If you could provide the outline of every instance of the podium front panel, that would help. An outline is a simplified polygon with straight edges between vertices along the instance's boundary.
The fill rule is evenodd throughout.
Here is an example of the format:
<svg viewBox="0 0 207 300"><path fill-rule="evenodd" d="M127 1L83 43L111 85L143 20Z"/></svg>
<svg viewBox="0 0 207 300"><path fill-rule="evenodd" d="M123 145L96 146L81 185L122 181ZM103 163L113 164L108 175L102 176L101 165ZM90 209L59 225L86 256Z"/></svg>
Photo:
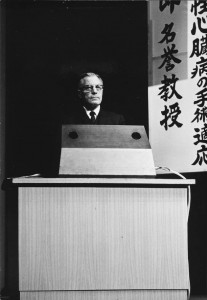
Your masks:
<svg viewBox="0 0 207 300"><path fill-rule="evenodd" d="M189 278L187 248L187 187L181 187L176 188L170 187L82 187L19 187L19 283L21 292L38 291L79 291L112 290L187 290L189 286Z"/></svg>

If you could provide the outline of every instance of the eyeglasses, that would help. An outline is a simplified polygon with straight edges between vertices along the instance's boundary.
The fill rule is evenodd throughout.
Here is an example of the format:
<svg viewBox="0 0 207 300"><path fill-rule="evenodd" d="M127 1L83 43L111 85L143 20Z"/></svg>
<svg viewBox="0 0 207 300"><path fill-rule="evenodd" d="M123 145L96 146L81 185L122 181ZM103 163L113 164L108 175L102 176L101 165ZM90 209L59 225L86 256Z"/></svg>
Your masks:
<svg viewBox="0 0 207 300"><path fill-rule="evenodd" d="M91 92L95 89L99 92L103 90L103 85L90 86L88 85L89 86L85 85L87 86L82 87L81 90L87 93Z"/></svg>

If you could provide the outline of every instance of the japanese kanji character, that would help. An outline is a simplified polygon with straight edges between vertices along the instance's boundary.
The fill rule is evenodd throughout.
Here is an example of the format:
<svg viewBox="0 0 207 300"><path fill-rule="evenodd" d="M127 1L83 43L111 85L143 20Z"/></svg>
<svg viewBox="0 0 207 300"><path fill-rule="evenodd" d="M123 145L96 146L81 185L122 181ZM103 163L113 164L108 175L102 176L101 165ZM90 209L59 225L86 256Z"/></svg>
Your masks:
<svg viewBox="0 0 207 300"><path fill-rule="evenodd" d="M181 1L182 0L176 0L178 1L174 0L160 0L159 4L159 8L161 12L162 11L168 6L170 6L170 13L173 13L175 5L179 5Z"/></svg>
<svg viewBox="0 0 207 300"><path fill-rule="evenodd" d="M194 78L197 74L199 71L199 76L201 76L204 72L207 76L207 58L205 58L202 56L201 56L199 61L196 62L196 66L191 73L192 75L193 76L190 78Z"/></svg>
<svg viewBox="0 0 207 300"><path fill-rule="evenodd" d="M197 134L196 133L193 137L198 140L193 143L196 145L199 143L203 143L207 144L207 124L204 124L204 127L200 129L198 128L194 128L194 129Z"/></svg>
<svg viewBox="0 0 207 300"><path fill-rule="evenodd" d="M178 80L179 79L175 77L175 74L172 74L172 78L167 78L166 74L165 76L164 74L164 80L161 81L161 82L163 85L159 88L160 92L159 95L163 95L160 97L165 101L173 97L171 96L175 95L178 99L181 99L183 97L176 91L175 87L176 83ZM169 93L169 88L171 89L171 93Z"/></svg>
<svg viewBox="0 0 207 300"><path fill-rule="evenodd" d="M191 5L191 12L193 12L196 17L197 15L197 13L202 14L205 12L207 12L207 4L206 0L194 0L194 4ZM198 10L199 7L199 12Z"/></svg>
<svg viewBox="0 0 207 300"><path fill-rule="evenodd" d="M165 104L165 109L161 113L164 117L164 119L160 121L160 123L162 126L164 125L165 130L168 130L168 127L171 127L175 125L179 128L183 125L183 124L177 121L177 119L181 111L179 107L178 103L174 103L174 104L169 106L170 110L168 109L166 105ZM170 119L171 123L169 125L168 122Z"/></svg>
<svg viewBox="0 0 207 300"><path fill-rule="evenodd" d="M197 17L197 22L199 31L202 33L207 34L206 21L204 17L200 18L201 17ZM195 22L194 21L193 26L191 32L192 35L195 35L196 33L196 31L197 27Z"/></svg>
<svg viewBox="0 0 207 300"><path fill-rule="evenodd" d="M160 56L162 57L160 58L164 58L163 62L162 63L159 67L160 70L164 65L166 65L165 67L166 71L169 71L173 69L175 65L175 64L172 63L172 61L176 63L180 63L181 61L181 60L175 57L174 54L178 53L178 50L175 50L175 44L172 44L171 50L169 46L167 46L167 51L164 47L164 54Z"/></svg>
<svg viewBox="0 0 207 300"><path fill-rule="evenodd" d="M165 26L161 33L164 34L164 35L163 39L158 43L163 43L164 41L168 44L169 42L173 42L174 39L176 35L176 33L172 31L172 29L174 25L174 23L172 22L169 24L165 24Z"/></svg>
<svg viewBox="0 0 207 300"><path fill-rule="evenodd" d="M199 16L197 19L198 25L198 27L201 33L207 34L207 29L205 25L205 28L201 26L203 25L201 24L205 24L206 26L206 21L202 16L202 20Z"/></svg>
<svg viewBox="0 0 207 300"><path fill-rule="evenodd" d="M192 165L196 165L197 164L202 165L203 161L206 165L207 163L207 154L204 152L207 151L207 147L205 145L201 145L201 149L199 150L197 150L197 156L196 160L192 163Z"/></svg>
<svg viewBox="0 0 207 300"><path fill-rule="evenodd" d="M197 100L194 101L194 104L196 104L200 107L203 107L205 105L205 101L207 101L207 88L205 88L200 91L196 93L197 97Z"/></svg>
<svg viewBox="0 0 207 300"><path fill-rule="evenodd" d="M191 122L193 123L195 121L200 122L200 121L204 122L207 121L207 107L203 106L205 107L200 108L202 109L198 108L196 109L195 114L194 112L195 117Z"/></svg>
<svg viewBox="0 0 207 300"><path fill-rule="evenodd" d="M203 35L201 39L195 38L197 39L193 40L193 49L191 54L190 57L193 57L194 55L198 57L199 56L207 53L207 35L204 36Z"/></svg>

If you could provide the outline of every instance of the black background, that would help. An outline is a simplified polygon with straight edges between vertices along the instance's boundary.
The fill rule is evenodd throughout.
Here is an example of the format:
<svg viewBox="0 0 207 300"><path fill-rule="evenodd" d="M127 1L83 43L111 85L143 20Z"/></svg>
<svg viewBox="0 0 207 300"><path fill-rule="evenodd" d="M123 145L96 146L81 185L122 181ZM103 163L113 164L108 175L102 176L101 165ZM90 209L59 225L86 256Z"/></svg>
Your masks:
<svg viewBox="0 0 207 300"><path fill-rule="evenodd" d="M7 120L6 124L7 134L7 176L15 176L39 173L44 163L43 153L52 151L48 149L42 149L46 137L47 127L54 128L55 124L61 120L63 114L69 113L74 107L76 103L77 76L84 72L96 72L104 79L104 86L103 107L108 110L124 114L127 124L145 125L147 130L148 119L147 96L148 77L147 56L147 3L143 1L139 2L65 2L57 1L47 2L22 1L8 4L6 12L6 72Z"/></svg>

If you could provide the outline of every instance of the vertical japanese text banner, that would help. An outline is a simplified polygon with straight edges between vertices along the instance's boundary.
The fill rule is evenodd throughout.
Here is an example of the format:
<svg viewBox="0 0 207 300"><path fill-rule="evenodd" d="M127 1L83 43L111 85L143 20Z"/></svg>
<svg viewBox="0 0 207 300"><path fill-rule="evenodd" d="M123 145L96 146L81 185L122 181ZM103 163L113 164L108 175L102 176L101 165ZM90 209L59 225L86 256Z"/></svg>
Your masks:
<svg viewBox="0 0 207 300"><path fill-rule="evenodd" d="M151 62L152 76L151 85L148 90L149 106L149 137L152 148L156 166L166 167L181 172L192 172L207 171L207 2L199 0L181 1L174 1L170 0L156 1L149 1L150 9L150 14L152 37L152 55Z"/></svg>

